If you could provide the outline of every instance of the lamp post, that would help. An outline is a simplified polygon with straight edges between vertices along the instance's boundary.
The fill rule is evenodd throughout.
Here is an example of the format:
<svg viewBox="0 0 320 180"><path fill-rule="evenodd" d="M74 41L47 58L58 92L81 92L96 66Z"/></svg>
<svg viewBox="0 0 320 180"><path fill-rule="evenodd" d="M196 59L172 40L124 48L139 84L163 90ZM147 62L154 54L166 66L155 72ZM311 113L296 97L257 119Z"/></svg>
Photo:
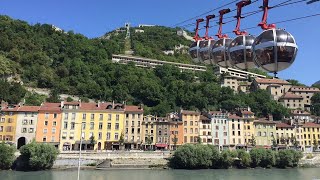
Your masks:
<svg viewBox="0 0 320 180"><path fill-rule="evenodd" d="M78 164L78 171L77 180L80 180L80 173L81 161L81 157L82 143L82 137L83 123L79 123L77 124L81 124L80 139L79 155Z"/></svg>

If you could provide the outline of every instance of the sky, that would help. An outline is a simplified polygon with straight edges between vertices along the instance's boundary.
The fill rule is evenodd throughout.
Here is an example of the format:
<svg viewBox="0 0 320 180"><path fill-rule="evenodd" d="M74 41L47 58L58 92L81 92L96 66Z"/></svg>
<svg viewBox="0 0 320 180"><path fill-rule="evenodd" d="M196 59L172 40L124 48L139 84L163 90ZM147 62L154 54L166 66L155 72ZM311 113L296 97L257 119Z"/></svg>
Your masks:
<svg viewBox="0 0 320 180"><path fill-rule="evenodd" d="M141 24L149 24L167 26L173 26L183 21L214 9L233 1L231 0L89 0L0 0L0 14L9 16L13 18L26 21L30 24L43 23L52 24L66 31L72 30L77 33L80 33L90 38L98 37L103 35L107 32L123 26L126 22L130 22L134 26ZM320 79L320 57L319 55L320 47L317 42L320 42L320 16L316 16L311 18L279 24L276 27L285 29L295 37L299 48L297 57L294 63L287 69L279 72L278 77L284 79L296 79L309 86ZM270 10L268 21L269 23L320 13L320 1L309 5L304 2ZM241 27L246 28L255 26L261 21L262 13L242 19ZM262 5L262 0L258 1L244 8L242 13L258 10L258 7ZM229 32L233 30L235 26L235 22L231 22L222 27L224 32ZM248 30L251 35L257 36L263 31L258 28ZM286 1L287 0L270 0L270 6ZM213 36L217 31L217 27L213 26L210 30L209 34ZM232 10L236 8L235 3L222 8L229 8ZM181 24L182 25L193 23L195 19ZM218 11L213 11L209 13L218 15ZM236 12L231 12L228 16L234 16ZM234 34L228 33L229 37L234 38ZM195 27L189 27L192 31ZM291 0L293 2L299 0ZM202 31L200 35L205 33Z"/></svg>

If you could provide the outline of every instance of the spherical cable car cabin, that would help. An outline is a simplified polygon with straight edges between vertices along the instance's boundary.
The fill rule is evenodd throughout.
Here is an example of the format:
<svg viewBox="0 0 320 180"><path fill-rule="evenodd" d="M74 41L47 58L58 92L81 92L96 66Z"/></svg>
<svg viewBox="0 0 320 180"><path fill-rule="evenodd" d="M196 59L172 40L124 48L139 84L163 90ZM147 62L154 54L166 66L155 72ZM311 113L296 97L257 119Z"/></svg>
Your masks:
<svg viewBox="0 0 320 180"><path fill-rule="evenodd" d="M294 61L297 55L298 47L294 38L290 33L282 29L276 29L276 26L273 24L267 24L267 15L269 7L268 4L268 0L263 0L263 6L264 12L263 16L262 21L259 25L264 30L255 40L252 47L253 50L254 60L257 65L268 72L274 73L276 77L277 72L285 69L289 67Z"/></svg>
<svg viewBox="0 0 320 180"><path fill-rule="evenodd" d="M245 31L240 31L240 24L241 18L243 18L241 15L241 11L243 7L248 5L251 4L251 0L244 0L237 3L237 17L236 15L237 20L237 24L235 30L233 31L237 36L230 44L228 48L228 53L230 61L233 67L242 70L246 70L254 68L255 66L252 49L252 45L255 39L252 35L247 35L249 34Z"/></svg>
<svg viewBox="0 0 320 180"><path fill-rule="evenodd" d="M212 48L212 57L216 64L222 67L229 68L227 67L231 67L231 65L227 51L232 39L228 38L229 37L225 34L222 34L223 16L225 14L226 14L230 12L230 9L224 9L219 11L220 16L219 21L219 30L217 35L216 36L220 39L216 41Z"/></svg>
<svg viewBox="0 0 320 180"><path fill-rule="evenodd" d="M200 38L198 34L199 28L199 24L205 20L203 19L197 19L196 22L195 36L194 37L195 42L192 43L189 50L189 53L193 60L193 61L197 63L200 62L199 57L199 50L200 40L201 42L202 38Z"/></svg>
<svg viewBox="0 0 320 180"><path fill-rule="evenodd" d="M209 15L207 16L206 17L206 24L205 29L206 27L206 32L204 38L204 40L201 40L199 46L200 49L199 50L200 61L204 63L205 64L213 64L214 62L212 61L211 52L212 47L215 42L215 40L211 37L208 36L209 28L210 27L209 25L210 19L212 19L216 16L214 15Z"/></svg>

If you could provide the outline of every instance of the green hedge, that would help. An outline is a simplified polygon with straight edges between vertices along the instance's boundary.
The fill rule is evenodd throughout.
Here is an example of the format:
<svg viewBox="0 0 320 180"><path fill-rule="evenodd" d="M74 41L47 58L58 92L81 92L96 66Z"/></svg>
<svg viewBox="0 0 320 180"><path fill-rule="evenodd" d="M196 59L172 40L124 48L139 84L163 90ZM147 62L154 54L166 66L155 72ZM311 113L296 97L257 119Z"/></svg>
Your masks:
<svg viewBox="0 0 320 180"><path fill-rule="evenodd" d="M15 148L2 142L1 144L0 142L0 170L7 170L11 168L12 163L13 163L15 158L14 154L15 152Z"/></svg>
<svg viewBox="0 0 320 180"><path fill-rule="evenodd" d="M218 169L226 169L232 167L238 168L259 167L267 168L276 167L281 168L292 167L296 167L299 161L302 157L302 153L297 151L291 150L281 150L277 152L275 151L263 149L252 149L249 153L244 150L237 150L235 151L225 150L220 153L214 146L210 145L204 145L198 144L194 145L188 144L182 146L177 149L172 157L169 161L169 167L176 169L207 169L211 168Z"/></svg>

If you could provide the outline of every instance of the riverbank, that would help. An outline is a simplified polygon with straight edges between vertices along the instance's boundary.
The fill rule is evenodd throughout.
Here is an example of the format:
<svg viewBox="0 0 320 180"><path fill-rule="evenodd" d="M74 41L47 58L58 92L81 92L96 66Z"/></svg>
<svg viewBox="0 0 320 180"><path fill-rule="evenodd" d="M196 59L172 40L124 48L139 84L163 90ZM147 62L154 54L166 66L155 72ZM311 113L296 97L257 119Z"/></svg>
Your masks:
<svg viewBox="0 0 320 180"><path fill-rule="evenodd" d="M169 152L133 152L123 151L125 152L117 151L112 152L83 152L81 160L81 169L98 169L102 170L109 169L167 169L168 159L172 154ZM54 164L53 169L59 170L72 169L76 169L78 166L78 159L79 155L78 152L70 152L66 153L61 153L58 157ZM304 155L300 161L298 167L306 168L315 167L320 167L320 153L309 153Z"/></svg>

